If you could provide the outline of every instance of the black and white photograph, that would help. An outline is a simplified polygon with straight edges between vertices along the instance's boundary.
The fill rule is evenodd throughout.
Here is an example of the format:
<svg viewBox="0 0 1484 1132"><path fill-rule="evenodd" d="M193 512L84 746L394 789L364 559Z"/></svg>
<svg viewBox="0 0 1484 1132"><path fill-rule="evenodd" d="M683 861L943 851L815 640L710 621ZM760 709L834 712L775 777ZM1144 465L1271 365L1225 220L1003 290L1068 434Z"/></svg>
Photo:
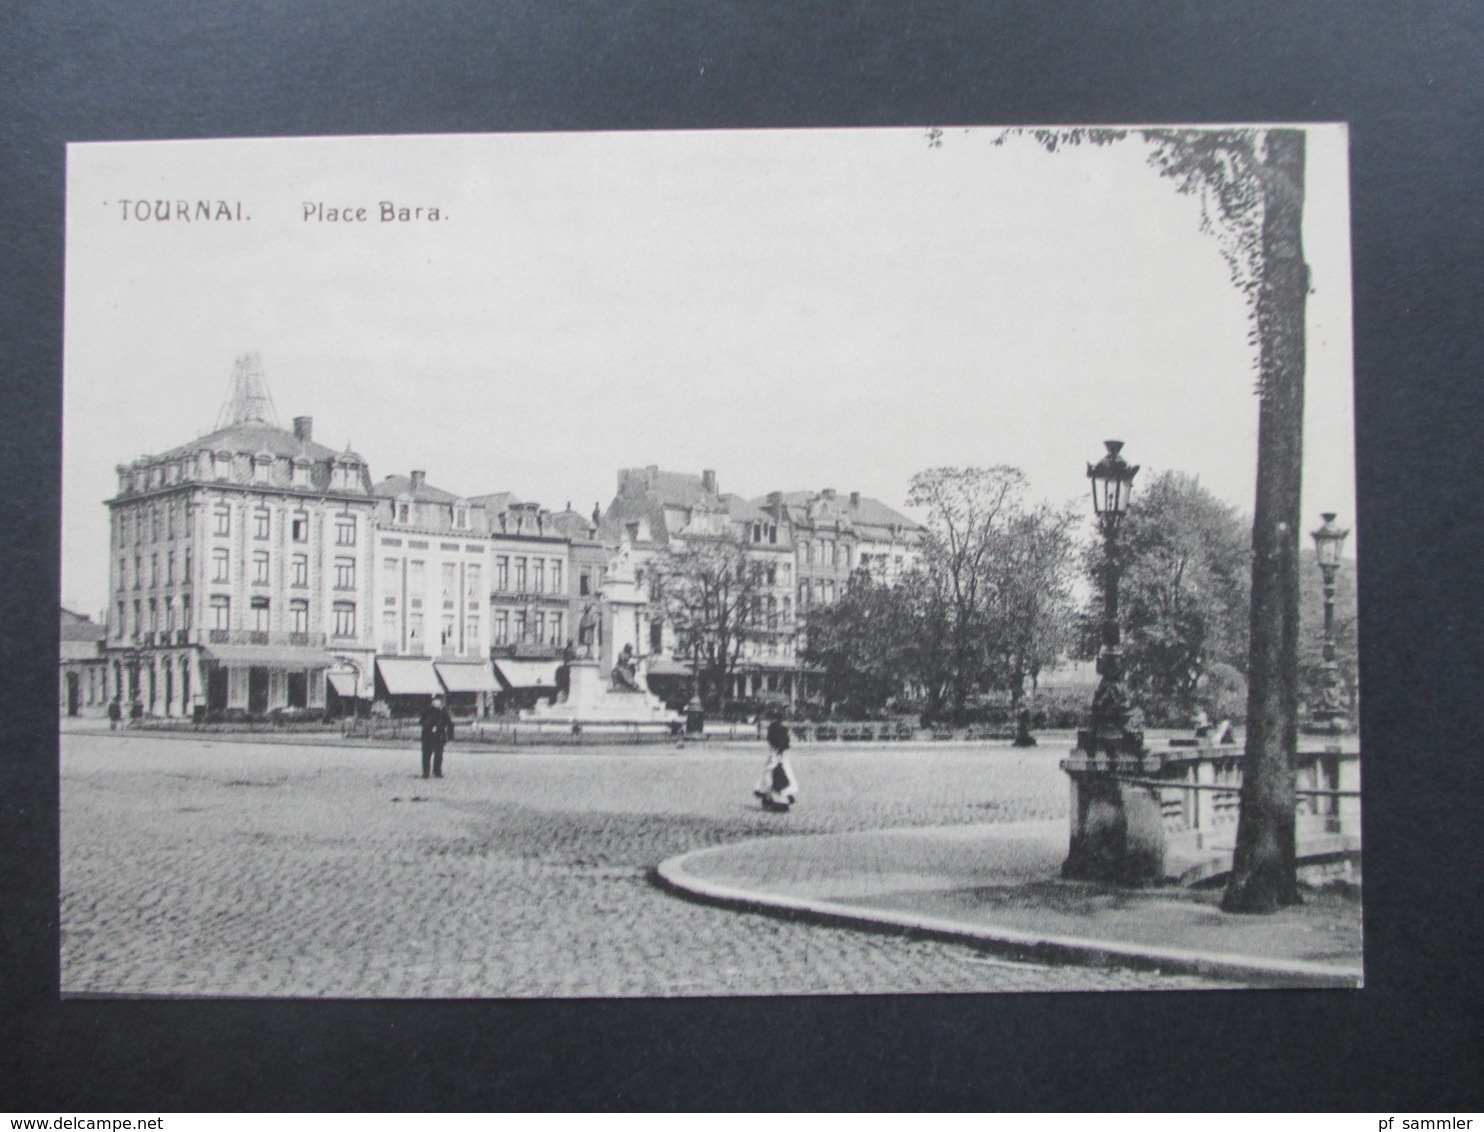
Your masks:
<svg viewBox="0 0 1484 1132"><path fill-rule="evenodd" d="M620 998L1358 987L1364 982L1347 129L1341 124L1175 125L592 132L72 143L67 153L60 721L60 991L64 998Z"/></svg>

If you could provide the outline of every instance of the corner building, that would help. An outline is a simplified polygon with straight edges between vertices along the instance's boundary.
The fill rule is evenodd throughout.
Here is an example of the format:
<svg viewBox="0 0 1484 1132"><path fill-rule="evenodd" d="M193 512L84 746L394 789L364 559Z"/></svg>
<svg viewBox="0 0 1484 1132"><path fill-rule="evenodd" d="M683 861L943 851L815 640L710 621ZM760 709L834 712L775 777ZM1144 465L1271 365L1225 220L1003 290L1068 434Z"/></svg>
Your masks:
<svg viewBox="0 0 1484 1132"><path fill-rule="evenodd" d="M310 417L295 418L292 432L258 416L239 416L215 432L158 456L144 456L118 469L118 493L111 501L110 621L106 647L110 695L160 717L239 711L256 715L286 708L321 708L325 702L325 672L335 666L369 672L374 654L371 618L373 500L366 462L353 451L338 452L314 442Z"/></svg>

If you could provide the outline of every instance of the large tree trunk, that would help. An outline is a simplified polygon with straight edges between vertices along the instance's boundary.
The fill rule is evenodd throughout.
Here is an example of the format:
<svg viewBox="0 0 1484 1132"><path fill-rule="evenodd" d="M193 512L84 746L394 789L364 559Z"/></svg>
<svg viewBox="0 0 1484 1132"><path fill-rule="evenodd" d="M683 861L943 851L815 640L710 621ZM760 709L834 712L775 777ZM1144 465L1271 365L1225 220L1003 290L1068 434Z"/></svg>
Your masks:
<svg viewBox="0 0 1484 1132"><path fill-rule="evenodd" d="M1299 902L1296 872L1294 766L1297 742L1297 674L1301 471L1305 357L1305 316L1308 275L1301 244L1304 185L1305 138L1301 130L1268 130L1260 171L1264 188L1263 262L1256 310L1261 381L1256 504L1254 517L1247 728L1239 818L1233 868L1221 906L1231 912L1269 912Z"/></svg>

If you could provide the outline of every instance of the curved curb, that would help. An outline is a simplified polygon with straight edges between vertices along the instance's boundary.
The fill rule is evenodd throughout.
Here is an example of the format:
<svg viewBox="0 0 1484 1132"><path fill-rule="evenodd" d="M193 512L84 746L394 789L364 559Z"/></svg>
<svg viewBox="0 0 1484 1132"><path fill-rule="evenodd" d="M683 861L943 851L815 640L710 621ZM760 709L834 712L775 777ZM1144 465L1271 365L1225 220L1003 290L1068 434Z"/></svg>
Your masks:
<svg viewBox="0 0 1484 1132"><path fill-rule="evenodd" d="M1100 967L1119 966L1286 988L1357 989L1363 987L1363 972L1358 968L1328 966L1300 961L1262 960L1240 955L1152 947L1066 936L1042 935L1004 927L968 924L953 920L818 899L757 892L701 879L687 871L686 862L748 844L742 842L689 852L663 861L650 872L651 881L675 895L730 909L966 944L1013 959L1051 964L1071 964Z"/></svg>

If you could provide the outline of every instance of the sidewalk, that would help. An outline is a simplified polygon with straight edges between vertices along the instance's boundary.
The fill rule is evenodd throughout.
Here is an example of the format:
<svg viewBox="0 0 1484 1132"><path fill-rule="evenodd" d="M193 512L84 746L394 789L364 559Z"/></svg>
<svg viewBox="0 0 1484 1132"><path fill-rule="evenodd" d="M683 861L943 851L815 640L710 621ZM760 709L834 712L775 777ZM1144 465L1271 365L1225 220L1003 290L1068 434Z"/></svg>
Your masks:
<svg viewBox="0 0 1484 1132"><path fill-rule="evenodd" d="M1067 841L1066 821L912 828L827 835L773 837L698 851L663 861L656 871L656 881L676 893L727 907L960 941L1021 959L1045 962L1132 966L1266 986L1357 988L1362 985L1361 908L1355 894L1329 890L1309 891L1304 905L1265 916L1228 915L1219 910L1220 890L1173 887L1132 890L1058 879Z"/></svg>

